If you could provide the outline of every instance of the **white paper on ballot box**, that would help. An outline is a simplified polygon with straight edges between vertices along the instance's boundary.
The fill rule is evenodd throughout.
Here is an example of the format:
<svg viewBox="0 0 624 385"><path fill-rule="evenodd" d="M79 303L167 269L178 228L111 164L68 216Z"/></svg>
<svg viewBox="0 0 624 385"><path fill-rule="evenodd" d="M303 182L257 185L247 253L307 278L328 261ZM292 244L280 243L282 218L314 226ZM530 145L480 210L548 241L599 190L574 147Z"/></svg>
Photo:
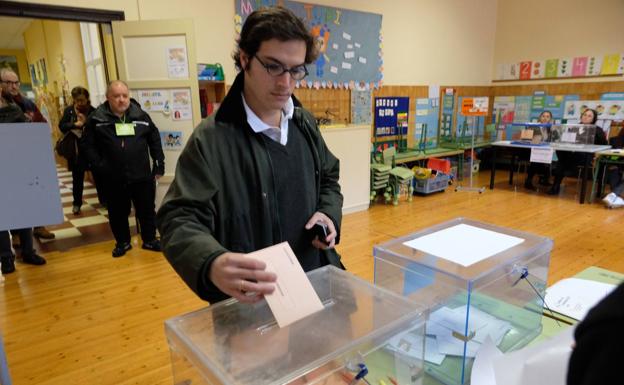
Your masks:
<svg viewBox="0 0 624 385"><path fill-rule="evenodd" d="M511 248L523 242L524 239L473 226L465 224L459 224L403 243L412 248L458 264L466 267Z"/></svg>

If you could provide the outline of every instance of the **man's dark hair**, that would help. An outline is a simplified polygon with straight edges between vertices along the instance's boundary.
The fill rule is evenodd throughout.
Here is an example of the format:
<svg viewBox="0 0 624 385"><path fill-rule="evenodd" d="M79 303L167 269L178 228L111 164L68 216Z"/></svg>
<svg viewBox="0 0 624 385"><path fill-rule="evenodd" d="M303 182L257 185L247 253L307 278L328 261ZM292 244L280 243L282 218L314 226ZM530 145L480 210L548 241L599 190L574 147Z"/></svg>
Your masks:
<svg viewBox="0 0 624 385"><path fill-rule="evenodd" d="M89 99L89 95L90 96L88 91L86 88L79 86L75 86L71 91L72 98L75 99L79 97L79 96L83 96L87 99Z"/></svg>
<svg viewBox="0 0 624 385"><path fill-rule="evenodd" d="M281 6L274 7L263 7L251 13L247 18L242 28L233 57L237 69L242 70L240 58L240 52L243 51L251 58L256 54L259 49L262 42L274 39L284 42L292 40L300 40L305 42L306 46L306 51L305 64L311 64L316 58L317 54L314 43L314 40L309 31L301 19L296 16L293 12Z"/></svg>

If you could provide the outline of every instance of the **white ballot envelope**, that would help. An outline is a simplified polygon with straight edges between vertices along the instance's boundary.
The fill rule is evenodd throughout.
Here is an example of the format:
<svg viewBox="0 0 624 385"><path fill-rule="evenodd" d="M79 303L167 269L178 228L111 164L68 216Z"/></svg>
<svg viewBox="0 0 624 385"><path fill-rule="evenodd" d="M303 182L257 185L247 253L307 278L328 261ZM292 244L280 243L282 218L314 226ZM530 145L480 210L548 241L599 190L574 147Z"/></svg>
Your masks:
<svg viewBox="0 0 624 385"><path fill-rule="evenodd" d="M290 246L287 241L246 255L249 257L264 261L266 265L266 270L273 272L277 275L276 287L274 293L264 296L279 326L283 327L323 309L323 305Z"/></svg>

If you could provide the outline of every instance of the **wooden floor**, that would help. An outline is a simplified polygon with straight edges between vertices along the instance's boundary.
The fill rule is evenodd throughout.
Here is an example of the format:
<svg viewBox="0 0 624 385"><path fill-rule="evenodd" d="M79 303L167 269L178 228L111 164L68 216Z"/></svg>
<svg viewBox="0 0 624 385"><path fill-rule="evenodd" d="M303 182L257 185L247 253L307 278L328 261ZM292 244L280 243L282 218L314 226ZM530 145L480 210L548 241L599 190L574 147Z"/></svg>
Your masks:
<svg viewBox="0 0 624 385"><path fill-rule="evenodd" d="M46 253L48 264L42 267L18 264L16 272L8 276L0 292L0 324L14 384L172 384L168 349L163 330L163 320L205 306L179 279L161 255L142 250L137 246L124 257L116 259L111 258L112 241L76 248L66 252L57 251ZM624 273L621 229L624 222L624 210L607 210L600 203L578 205L575 180L570 180L559 198L521 190L515 191L504 181L505 173L500 173L496 189L482 193L448 191L429 196L417 197L410 203L403 200L397 206L378 204L366 211L344 216L340 250L348 270L370 281L373 275L372 246L378 243L425 228L443 221L462 216L551 237L554 241L549 278L549 283L568 277L592 265ZM489 172L480 174L480 186L489 181Z"/></svg>

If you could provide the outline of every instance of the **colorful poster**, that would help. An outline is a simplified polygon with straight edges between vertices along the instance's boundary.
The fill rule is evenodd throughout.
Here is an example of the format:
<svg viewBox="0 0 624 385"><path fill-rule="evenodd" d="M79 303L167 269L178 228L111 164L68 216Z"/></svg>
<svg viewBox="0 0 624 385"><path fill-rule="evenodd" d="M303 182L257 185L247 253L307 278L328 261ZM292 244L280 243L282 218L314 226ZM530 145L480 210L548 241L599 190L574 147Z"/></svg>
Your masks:
<svg viewBox="0 0 624 385"><path fill-rule="evenodd" d="M423 98L416 100L415 128L414 131L414 141L418 149L424 149L435 148L437 145L438 127L438 119L440 107L439 104L439 98Z"/></svg>
<svg viewBox="0 0 624 385"><path fill-rule="evenodd" d="M189 89L176 89L171 91L171 95L172 103L171 101L172 119L175 121L188 120L192 120L192 115L191 94Z"/></svg>
<svg viewBox="0 0 624 385"><path fill-rule="evenodd" d="M541 113L545 108L546 100L546 95L544 91L535 91L533 95L531 107L530 121L536 121Z"/></svg>
<svg viewBox="0 0 624 385"><path fill-rule="evenodd" d="M563 119L569 120L571 119L575 120L579 120L582 113L588 108L595 109L599 103L598 101L575 100L577 101L566 101L564 109L564 114Z"/></svg>
<svg viewBox="0 0 624 385"><path fill-rule="evenodd" d="M609 92L607 93L603 93L601 96L601 100L624 100L624 93L618 92Z"/></svg>
<svg viewBox="0 0 624 385"><path fill-rule="evenodd" d="M564 119L565 111L565 106L567 102L579 100L580 99L579 95L571 94L566 95L556 95L547 97L546 106L547 110L551 111L553 118L554 122L560 122Z"/></svg>
<svg viewBox="0 0 624 385"><path fill-rule="evenodd" d="M177 47L167 47L166 52L168 71L169 78L188 78L189 74L187 52L186 47L182 46Z"/></svg>
<svg viewBox="0 0 624 385"><path fill-rule="evenodd" d="M138 90L138 100L142 108L146 111L150 112L159 111L163 111L168 102L169 97L169 93L165 90Z"/></svg>
<svg viewBox="0 0 624 385"><path fill-rule="evenodd" d="M352 90L351 93L351 123L356 124L372 124L372 96L370 90Z"/></svg>
<svg viewBox="0 0 624 385"><path fill-rule="evenodd" d="M522 80L527 80L531 79L532 62L530 61L524 61L519 63L519 79Z"/></svg>
<svg viewBox="0 0 624 385"><path fill-rule="evenodd" d="M600 75L612 75L617 74L620 64L620 58L621 60L620 54L612 54L608 55L605 55L603 59Z"/></svg>
<svg viewBox="0 0 624 385"><path fill-rule="evenodd" d="M558 60L557 77L570 77L572 73L572 66L571 59L569 58L562 58Z"/></svg>
<svg viewBox="0 0 624 385"><path fill-rule="evenodd" d="M382 69L383 65L381 48L382 44L381 31L382 15L322 5L285 0L272 1L235 0L235 18L236 28L239 32L249 14L262 6L279 4L291 10L304 21L310 30L319 54L315 62L308 66L309 76L296 86L301 87L326 87L330 84L338 83L350 89L354 89L355 84L372 84L374 88L378 88L383 80Z"/></svg>
<svg viewBox="0 0 624 385"><path fill-rule="evenodd" d="M181 150L183 146L182 137L182 131L160 131L161 142L162 144L163 150Z"/></svg>
<svg viewBox="0 0 624 385"><path fill-rule="evenodd" d="M530 121L531 108L532 102L532 96L516 96L515 101L514 122L518 123L518 122L522 123Z"/></svg>
<svg viewBox="0 0 624 385"><path fill-rule="evenodd" d="M498 96L494 98L493 106L492 121L500 127L497 128L501 128L500 125L509 124L513 122L515 105L515 96Z"/></svg>
<svg viewBox="0 0 624 385"><path fill-rule="evenodd" d="M575 101L568 101L565 105L565 110L564 119L571 119L578 120L583 111L588 108L594 109L598 114L598 120L624 120L624 100L577 100Z"/></svg>
<svg viewBox="0 0 624 385"><path fill-rule="evenodd" d="M598 113L598 119L620 120L624 119L624 101L620 100L621 101L598 101L596 105L596 110Z"/></svg>
<svg viewBox="0 0 624 385"><path fill-rule="evenodd" d="M379 97L375 99L375 136L394 136L398 135L403 136L407 135L408 127L409 97Z"/></svg>
<svg viewBox="0 0 624 385"><path fill-rule="evenodd" d="M558 65L559 60L557 59L548 59L547 61L546 59L545 69L545 73L544 77L547 78L555 78L557 77Z"/></svg>
<svg viewBox="0 0 624 385"><path fill-rule="evenodd" d="M587 72L588 76L596 76L600 75L601 67L602 69L602 57L595 56L591 56L588 60L588 65Z"/></svg>
<svg viewBox="0 0 624 385"><path fill-rule="evenodd" d="M572 68L572 76L579 77L585 76L587 75L588 67L588 57L576 57L573 59Z"/></svg>
<svg viewBox="0 0 624 385"><path fill-rule="evenodd" d="M545 61L534 61L533 63L531 77L533 79L539 79L544 78L545 74Z"/></svg>

